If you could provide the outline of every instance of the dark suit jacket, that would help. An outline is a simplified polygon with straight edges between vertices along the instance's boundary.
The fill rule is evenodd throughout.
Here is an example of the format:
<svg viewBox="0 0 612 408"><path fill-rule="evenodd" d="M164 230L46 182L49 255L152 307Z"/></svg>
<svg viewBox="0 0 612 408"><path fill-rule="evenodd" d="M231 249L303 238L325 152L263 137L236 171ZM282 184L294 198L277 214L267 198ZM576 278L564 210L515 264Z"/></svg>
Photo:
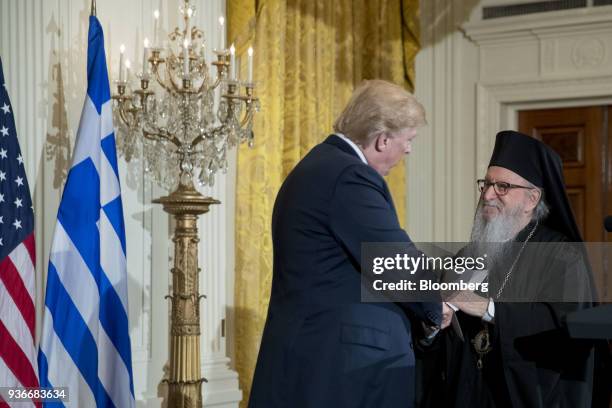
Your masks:
<svg viewBox="0 0 612 408"><path fill-rule="evenodd" d="M429 324L439 324L441 317L440 303L401 304L389 302L379 303L362 303L360 270L361 244L365 242L406 242L408 250L418 253L405 231L400 228L392 199L385 181L375 170L361 161L351 146L337 136L333 135L315 147L302 159L285 180L276 199L272 221L274 260L271 298L248 407L255 408L287 407L292 408L339 408L343 407L410 408L414 402L414 357L412 346L410 319L420 319Z"/></svg>

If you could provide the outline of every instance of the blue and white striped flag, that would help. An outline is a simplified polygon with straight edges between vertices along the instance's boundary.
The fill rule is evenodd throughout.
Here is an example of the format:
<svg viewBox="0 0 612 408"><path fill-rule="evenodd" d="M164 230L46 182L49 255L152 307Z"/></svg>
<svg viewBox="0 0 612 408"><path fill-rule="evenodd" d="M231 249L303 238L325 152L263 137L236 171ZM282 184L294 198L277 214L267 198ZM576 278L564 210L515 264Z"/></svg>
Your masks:
<svg viewBox="0 0 612 408"><path fill-rule="evenodd" d="M60 204L49 261L42 335L39 353L39 374L41 387L68 387L70 401L67 405L73 407L133 407L134 403L130 340L128 330L128 308L125 235L111 106L109 82L105 59L102 27L95 16L91 16L89 22L87 65L88 88L77 136L72 162Z"/></svg>

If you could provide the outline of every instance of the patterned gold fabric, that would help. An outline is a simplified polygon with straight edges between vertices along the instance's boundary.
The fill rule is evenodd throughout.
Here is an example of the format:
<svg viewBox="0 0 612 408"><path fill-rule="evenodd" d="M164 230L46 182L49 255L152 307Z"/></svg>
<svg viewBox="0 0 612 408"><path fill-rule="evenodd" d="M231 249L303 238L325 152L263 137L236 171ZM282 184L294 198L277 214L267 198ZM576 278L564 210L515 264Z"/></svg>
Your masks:
<svg viewBox="0 0 612 408"><path fill-rule="evenodd" d="M331 125L348 100L355 86L364 79L383 78L412 89L414 76L413 63L418 47L418 0L228 0L229 39L241 53L252 43L255 50L255 68L256 92L261 101L261 111L255 119L255 148L239 147L236 207L235 363L240 376L240 386L244 393L243 406L246 406L267 310L272 274L271 214L275 197L283 180L296 163L316 144L322 141L331 131ZM405 217L405 169L403 163L397 167L387 178L401 222Z"/></svg>

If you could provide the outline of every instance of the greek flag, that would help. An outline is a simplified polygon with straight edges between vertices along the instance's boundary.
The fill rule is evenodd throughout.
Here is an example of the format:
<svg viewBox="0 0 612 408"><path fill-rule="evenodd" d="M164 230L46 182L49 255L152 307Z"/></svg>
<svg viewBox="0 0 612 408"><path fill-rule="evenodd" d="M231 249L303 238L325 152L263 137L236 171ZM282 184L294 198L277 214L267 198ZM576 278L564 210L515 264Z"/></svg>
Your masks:
<svg viewBox="0 0 612 408"><path fill-rule="evenodd" d="M71 166L60 203L48 268L43 327L38 358L41 387L68 387L70 407L134 407L130 341L128 330L128 308L125 235L111 106L109 82L105 59L102 27L95 16L90 16L89 23L87 65L88 88L80 122Z"/></svg>

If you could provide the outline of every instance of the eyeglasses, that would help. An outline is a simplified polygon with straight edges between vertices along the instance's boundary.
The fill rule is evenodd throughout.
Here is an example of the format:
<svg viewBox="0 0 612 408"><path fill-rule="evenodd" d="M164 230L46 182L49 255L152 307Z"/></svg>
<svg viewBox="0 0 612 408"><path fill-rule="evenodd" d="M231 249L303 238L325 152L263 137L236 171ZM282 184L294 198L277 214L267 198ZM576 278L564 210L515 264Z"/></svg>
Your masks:
<svg viewBox="0 0 612 408"><path fill-rule="evenodd" d="M533 187L527 186L517 185L505 182L491 182L484 179L477 180L477 185L480 192L483 193L492 185L496 194L500 196L506 195L510 189L517 188L529 189L533 189Z"/></svg>

